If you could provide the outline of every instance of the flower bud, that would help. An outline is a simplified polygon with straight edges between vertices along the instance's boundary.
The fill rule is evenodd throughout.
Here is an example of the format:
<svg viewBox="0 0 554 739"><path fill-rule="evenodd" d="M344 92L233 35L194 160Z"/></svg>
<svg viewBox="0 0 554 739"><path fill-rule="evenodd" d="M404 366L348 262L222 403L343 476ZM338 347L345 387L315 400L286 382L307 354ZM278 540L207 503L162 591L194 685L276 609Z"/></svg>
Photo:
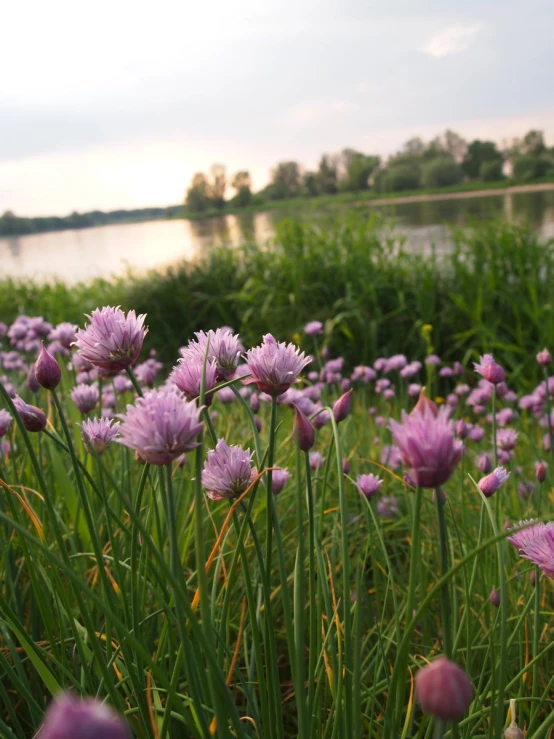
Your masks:
<svg viewBox="0 0 554 739"><path fill-rule="evenodd" d="M26 430L30 432L41 432L46 426L46 417L43 411L39 408L26 403L20 398L16 396L13 401L16 409L21 419Z"/></svg>
<svg viewBox="0 0 554 739"><path fill-rule="evenodd" d="M541 461L535 465L535 474L537 481L541 483L545 481L546 475L546 467L545 463Z"/></svg>
<svg viewBox="0 0 554 739"><path fill-rule="evenodd" d="M406 484L413 488L417 487L415 482L411 476L408 472L404 472L403 479Z"/></svg>
<svg viewBox="0 0 554 739"><path fill-rule="evenodd" d="M35 365L31 363L27 376L26 385L27 389L31 392L36 393L40 390L41 385L39 383L36 378L35 369Z"/></svg>
<svg viewBox="0 0 554 739"><path fill-rule="evenodd" d="M446 657L442 656L418 671L415 678L415 693L423 711L432 715L444 721L453 720L459 720L467 711L473 698L473 690L468 676L460 667Z"/></svg>
<svg viewBox="0 0 554 739"><path fill-rule="evenodd" d="M345 456L342 461L342 468L345 475L349 474L350 470L350 465L349 461Z"/></svg>
<svg viewBox="0 0 554 739"><path fill-rule="evenodd" d="M415 405L410 414L419 413L423 414L427 407L436 418L438 412L438 408L434 401L430 400L425 394L426 387L422 387L419 396L418 400Z"/></svg>
<svg viewBox="0 0 554 739"><path fill-rule="evenodd" d="M53 390L59 385L61 378L61 369L56 359L48 352L43 343L39 355L35 364L35 375L36 379L41 386L49 390Z"/></svg>
<svg viewBox="0 0 554 739"><path fill-rule="evenodd" d="M516 703L515 699L510 699L510 706L511 722L509 727L505 730L504 735L505 739L524 739L524 735L520 728L518 727L516 719Z"/></svg>
<svg viewBox="0 0 554 739"><path fill-rule="evenodd" d="M56 699L50 706L46 713L43 725L38 735L42 739L76 739L84 737L102 737L102 739L131 739L131 732L123 718L114 712L106 705L94 699L89 698L82 700L70 694L64 694Z"/></svg>
<svg viewBox="0 0 554 739"><path fill-rule="evenodd" d="M295 405L295 414L294 433L297 444L302 451L307 452L312 448L315 442L315 431L314 427L308 418Z"/></svg>
<svg viewBox="0 0 554 739"><path fill-rule="evenodd" d="M279 468L272 471L272 491L274 495L278 495L282 490L290 477L289 472L285 469L281 469Z"/></svg>
<svg viewBox="0 0 554 739"><path fill-rule="evenodd" d="M510 473L506 471L503 467L497 467L493 472L480 480L478 486L485 497L491 497L501 486L507 479L509 477Z"/></svg>
<svg viewBox="0 0 554 739"><path fill-rule="evenodd" d="M489 599L490 603L497 609L500 605L500 595L498 591L495 587L493 587L490 594Z"/></svg>
<svg viewBox="0 0 554 739"><path fill-rule="evenodd" d="M549 365L552 359L552 357L548 349L544 348L543 350L536 355L537 362L542 366L545 367Z"/></svg>
<svg viewBox="0 0 554 739"><path fill-rule="evenodd" d="M341 396L334 404L332 408L334 417L336 422L339 423L345 419L349 414L351 406L351 396L354 389L350 389Z"/></svg>

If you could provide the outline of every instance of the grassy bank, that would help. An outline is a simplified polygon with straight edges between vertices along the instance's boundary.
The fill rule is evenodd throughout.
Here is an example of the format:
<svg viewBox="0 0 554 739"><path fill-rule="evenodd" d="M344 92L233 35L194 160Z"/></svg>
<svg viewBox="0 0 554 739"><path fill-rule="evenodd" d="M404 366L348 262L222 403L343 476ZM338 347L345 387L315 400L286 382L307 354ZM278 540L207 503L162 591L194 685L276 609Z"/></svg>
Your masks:
<svg viewBox="0 0 554 739"><path fill-rule="evenodd" d="M450 254L424 257L407 251L399 242L382 234L381 223L353 213L347 217L328 218L315 224L287 220L279 226L275 240L263 246L247 244L238 249L216 248L207 251L197 263L179 265L164 272L68 287L61 283L42 286L27 282L2 281L0 293L0 316L7 322L21 312L46 314L51 322L70 320L83 325L83 314L102 304L115 304L145 312L162 359L173 362L177 349L195 330L226 324L241 332L247 344L255 343L267 331L292 339L309 319L325 321L325 338L333 352L343 354L351 364L370 360L379 354L421 353L421 324L432 323L435 350L446 358L463 356L478 347L482 351L501 351L513 373L534 379L534 347L554 344L554 259L551 243L541 243L531 231L501 222L478 225L474 229L454 232L455 248Z"/></svg>

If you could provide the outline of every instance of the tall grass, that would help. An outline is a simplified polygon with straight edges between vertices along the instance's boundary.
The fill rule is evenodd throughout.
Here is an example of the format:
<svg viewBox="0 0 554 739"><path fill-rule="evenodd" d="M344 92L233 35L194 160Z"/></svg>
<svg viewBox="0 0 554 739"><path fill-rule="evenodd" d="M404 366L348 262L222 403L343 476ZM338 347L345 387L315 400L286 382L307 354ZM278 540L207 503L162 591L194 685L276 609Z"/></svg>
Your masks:
<svg viewBox="0 0 554 739"><path fill-rule="evenodd" d="M501 351L514 375L534 379L535 367L532 356L537 345L554 345L554 257L551 242L543 243L531 230L496 221L453 232L454 249L441 255L431 248L425 254L413 253L384 229L381 221L354 213L311 223L288 220L279 225L275 238L265 245L247 244L235 249L223 247L209 249L194 263L177 265L168 271L68 287L59 283L40 286L32 283L4 280L0 286L0 314L8 321L20 312L48 314L50 321L72 320L80 324L83 314L100 304L117 304L149 314L150 344L155 343L163 360L172 361L178 348L195 330L226 324L239 331L247 343L256 342L260 335L269 331L292 339L309 319L324 320L328 345L351 363L369 361L377 355L404 351L415 354L423 350L420 327L428 322L434 326L435 350L446 358L466 356L476 344L483 350Z"/></svg>

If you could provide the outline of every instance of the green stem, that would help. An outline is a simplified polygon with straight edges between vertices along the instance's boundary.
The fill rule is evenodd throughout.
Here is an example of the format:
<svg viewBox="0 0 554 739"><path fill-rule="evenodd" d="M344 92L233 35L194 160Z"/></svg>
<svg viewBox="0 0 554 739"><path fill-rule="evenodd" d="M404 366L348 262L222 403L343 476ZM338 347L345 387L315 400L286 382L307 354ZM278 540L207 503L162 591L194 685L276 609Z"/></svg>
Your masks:
<svg viewBox="0 0 554 739"><path fill-rule="evenodd" d="M549 381L549 376L548 369L545 365L544 371L545 379L545 397L547 416L547 424L550 446L550 452L553 457L554 455L554 444L553 435L550 412L550 404Z"/></svg>
<svg viewBox="0 0 554 739"><path fill-rule="evenodd" d="M266 534L266 574L269 584L271 581L271 566L273 542L272 533L273 535L273 503L272 480L272 469L274 461L275 438L276 432L277 398L272 396L271 407L271 413L269 433L268 460L268 467L266 487L266 525L267 529Z"/></svg>
<svg viewBox="0 0 554 739"><path fill-rule="evenodd" d="M135 374L131 367L126 367L125 371L129 378L138 396L142 398L143 394L142 389L139 384Z"/></svg>
<svg viewBox="0 0 554 739"><path fill-rule="evenodd" d="M445 577L448 571L449 564L448 559L448 539L447 526L442 491L438 486L435 490L435 501L439 534L440 577ZM450 588L448 582L440 589L440 602L441 618L442 636L444 651L448 658L452 658L451 608L450 599Z"/></svg>

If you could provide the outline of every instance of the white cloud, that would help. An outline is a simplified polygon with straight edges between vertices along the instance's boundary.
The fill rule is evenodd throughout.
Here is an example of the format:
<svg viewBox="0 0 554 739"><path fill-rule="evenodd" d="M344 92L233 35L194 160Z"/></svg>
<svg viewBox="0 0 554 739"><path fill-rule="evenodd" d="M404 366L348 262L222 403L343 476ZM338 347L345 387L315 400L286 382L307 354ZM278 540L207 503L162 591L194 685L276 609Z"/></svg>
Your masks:
<svg viewBox="0 0 554 739"><path fill-rule="evenodd" d="M476 35L482 30L482 24L476 23L475 24L465 25L460 24L446 28L436 34L420 49L431 56L439 58L464 51L470 46Z"/></svg>

